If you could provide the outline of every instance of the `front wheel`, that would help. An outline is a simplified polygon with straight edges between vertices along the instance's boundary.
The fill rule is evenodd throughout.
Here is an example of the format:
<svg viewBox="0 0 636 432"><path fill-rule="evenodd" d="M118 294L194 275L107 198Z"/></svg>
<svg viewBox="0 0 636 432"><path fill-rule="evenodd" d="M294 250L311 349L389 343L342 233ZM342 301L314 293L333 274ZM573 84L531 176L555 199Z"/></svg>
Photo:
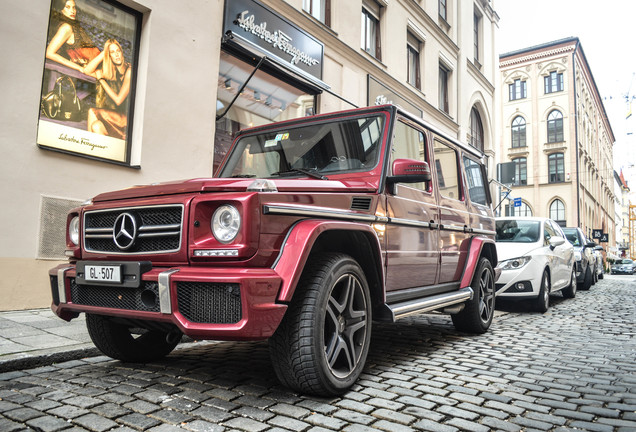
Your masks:
<svg viewBox="0 0 636 432"><path fill-rule="evenodd" d="M485 333L491 325L493 319L495 307L494 272L490 261L486 258L482 257L479 261L471 286L474 292L473 298L466 303L464 309L460 312L451 316L454 325L457 330L477 334Z"/></svg>
<svg viewBox="0 0 636 432"><path fill-rule="evenodd" d="M119 323L108 317L86 313L86 322L88 333L96 347L104 354L112 358L126 362L144 363L162 358L169 354L181 340L180 333L172 334L168 332L136 328Z"/></svg>
<svg viewBox="0 0 636 432"><path fill-rule="evenodd" d="M540 289L538 297L534 301L534 309L539 312L544 313L548 311L549 305L549 300L551 288L550 278L548 272L545 270L542 276Z"/></svg>
<svg viewBox="0 0 636 432"><path fill-rule="evenodd" d="M591 269L589 265L588 266L586 270L582 288L584 290L589 290L593 284L593 277Z"/></svg>
<svg viewBox="0 0 636 432"><path fill-rule="evenodd" d="M276 375L283 384L299 392L325 396L341 395L353 385L363 370L370 344L371 328L371 297L365 276L358 263L349 256L338 253L330 253L318 257L306 268L283 320L269 342L270 354Z"/></svg>

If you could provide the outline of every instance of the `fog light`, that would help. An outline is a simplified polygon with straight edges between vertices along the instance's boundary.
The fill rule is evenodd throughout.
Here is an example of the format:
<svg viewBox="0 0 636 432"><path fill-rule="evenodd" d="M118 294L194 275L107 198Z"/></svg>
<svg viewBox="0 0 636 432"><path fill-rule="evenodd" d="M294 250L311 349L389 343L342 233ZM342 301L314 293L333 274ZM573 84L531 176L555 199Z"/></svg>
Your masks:
<svg viewBox="0 0 636 432"><path fill-rule="evenodd" d="M518 282L515 287L519 291L524 291L525 289L525 284L522 282Z"/></svg>

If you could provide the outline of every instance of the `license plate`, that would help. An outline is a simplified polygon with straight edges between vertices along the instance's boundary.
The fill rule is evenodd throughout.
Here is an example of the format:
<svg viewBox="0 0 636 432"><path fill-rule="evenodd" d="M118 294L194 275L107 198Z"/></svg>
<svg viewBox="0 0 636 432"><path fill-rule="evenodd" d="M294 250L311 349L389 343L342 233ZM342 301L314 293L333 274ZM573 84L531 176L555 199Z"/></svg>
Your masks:
<svg viewBox="0 0 636 432"><path fill-rule="evenodd" d="M84 279L87 281L105 282L122 283L121 266L118 265L114 266L90 265L86 265L85 268Z"/></svg>

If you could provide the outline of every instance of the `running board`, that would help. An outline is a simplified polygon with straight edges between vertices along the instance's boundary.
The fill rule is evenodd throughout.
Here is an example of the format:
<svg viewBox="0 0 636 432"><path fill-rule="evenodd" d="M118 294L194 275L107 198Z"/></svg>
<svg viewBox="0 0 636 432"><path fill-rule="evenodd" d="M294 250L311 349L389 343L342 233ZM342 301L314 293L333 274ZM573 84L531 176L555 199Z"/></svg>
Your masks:
<svg viewBox="0 0 636 432"><path fill-rule="evenodd" d="M429 312L467 301L473 298L473 291L471 287L467 287L456 291L436 295L431 297L416 299L389 305L385 305L384 311L390 314L387 318L394 322L399 319L413 314Z"/></svg>

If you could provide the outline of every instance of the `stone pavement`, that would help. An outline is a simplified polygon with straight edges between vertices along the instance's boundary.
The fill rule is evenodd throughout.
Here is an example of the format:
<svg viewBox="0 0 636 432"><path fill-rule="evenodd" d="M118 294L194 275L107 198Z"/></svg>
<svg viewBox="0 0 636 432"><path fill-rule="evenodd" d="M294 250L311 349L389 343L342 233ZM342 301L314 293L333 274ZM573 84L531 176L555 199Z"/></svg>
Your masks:
<svg viewBox="0 0 636 432"><path fill-rule="evenodd" d="M98 355L98 352L92 343L85 327L84 315L69 322L59 319L49 308L29 310L0 312L0 372L4 371L38 366L71 359Z"/></svg>
<svg viewBox="0 0 636 432"><path fill-rule="evenodd" d="M327 399L298 395L281 386L273 374L266 342L191 343L181 346L165 359L144 365L123 363L100 356L79 358L28 369L0 372L0 431L93 432L127 432L226 431L265 432L286 431L311 432L335 431L360 432L379 430L390 432L429 431L588 431L615 432L636 431L636 277L606 275L605 279L570 300L554 294L547 314L528 312L515 305L502 305L491 330L483 335L468 335L455 331L448 317L431 315L413 316L393 324L380 323L373 326L372 343L365 371L352 390L340 397ZM28 311L22 319L42 311ZM46 332L47 326L34 327Z"/></svg>

